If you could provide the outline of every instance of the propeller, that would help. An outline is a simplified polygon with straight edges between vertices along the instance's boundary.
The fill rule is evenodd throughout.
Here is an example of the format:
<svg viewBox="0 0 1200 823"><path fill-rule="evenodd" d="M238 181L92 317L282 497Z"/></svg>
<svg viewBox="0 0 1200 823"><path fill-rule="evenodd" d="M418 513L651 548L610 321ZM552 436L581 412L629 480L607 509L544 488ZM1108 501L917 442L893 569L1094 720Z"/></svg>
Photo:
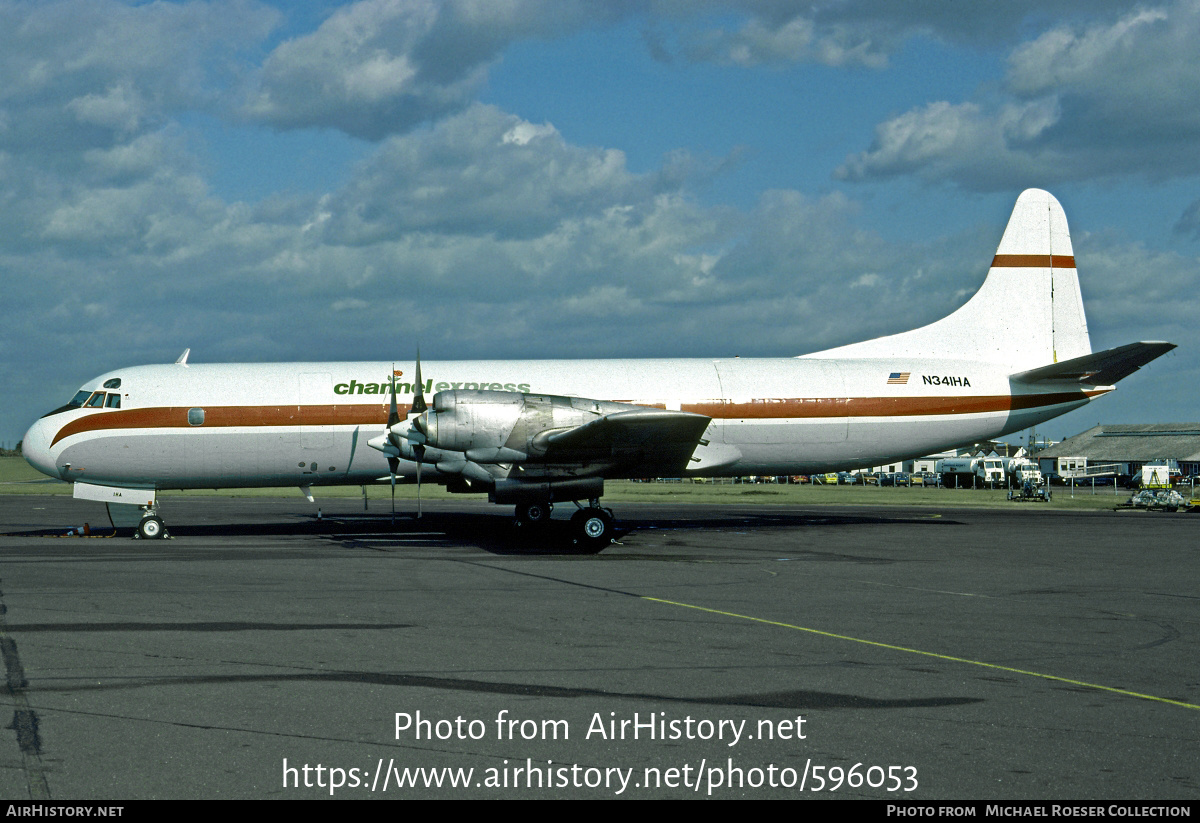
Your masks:
<svg viewBox="0 0 1200 823"><path fill-rule="evenodd" d="M413 446L417 469L417 519L421 518L422 514L421 505L421 465L425 452L425 433L422 429L421 415L427 411L428 407L424 397L424 387L421 371L419 345L416 352L415 374L415 390L413 402L409 415L413 418L408 437ZM414 428L419 438L413 435Z"/></svg>
<svg viewBox="0 0 1200 823"><path fill-rule="evenodd" d="M415 390L413 402L406 416L411 422L405 438L412 447L416 465L417 491L417 518L422 517L421 500L421 467L425 453L425 435L420 416L429 409L424 397L424 388L421 372L419 347L418 346L416 363ZM401 420L398 409L394 363L391 381L390 409L387 426L387 437L395 446L399 447L399 436L393 429ZM392 455L388 459L392 489L392 517L394 525L394 500L396 477L400 460Z"/></svg>
<svg viewBox="0 0 1200 823"><path fill-rule="evenodd" d="M391 525L395 526L395 494L396 480L399 464L399 458L389 455L388 460L391 488ZM399 422L395 377L394 363L391 378L391 402L387 426L390 438L391 428Z"/></svg>

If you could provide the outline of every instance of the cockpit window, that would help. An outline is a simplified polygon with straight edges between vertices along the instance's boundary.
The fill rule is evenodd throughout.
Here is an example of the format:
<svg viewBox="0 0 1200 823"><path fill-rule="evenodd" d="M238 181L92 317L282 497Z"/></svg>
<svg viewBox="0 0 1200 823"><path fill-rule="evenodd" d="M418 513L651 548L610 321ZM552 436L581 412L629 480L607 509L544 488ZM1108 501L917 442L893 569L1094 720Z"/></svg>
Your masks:
<svg viewBox="0 0 1200 823"><path fill-rule="evenodd" d="M121 384L121 378L112 378L104 382L103 388L110 389L116 389L120 388Z"/></svg>
<svg viewBox="0 0 1200 823"><path fill-rule="evenodd" d="M84 389L77 392L75 396L65 405L47 413L42 417L48 417L83 407L94 408L104 407L106 402L106 393L102 391L95 392ZM109 394L107 402L109 408L120 408L120 394Z"/></svg>

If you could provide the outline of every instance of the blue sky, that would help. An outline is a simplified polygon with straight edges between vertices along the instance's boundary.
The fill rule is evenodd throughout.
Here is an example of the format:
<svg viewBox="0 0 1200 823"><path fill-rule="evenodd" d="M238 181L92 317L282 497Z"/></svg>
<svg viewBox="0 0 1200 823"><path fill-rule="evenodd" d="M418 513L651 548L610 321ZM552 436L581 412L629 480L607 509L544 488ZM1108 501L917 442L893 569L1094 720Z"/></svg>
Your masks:
<svg viewBox="0 0 1200 823"><path fill-rule="evenodd" d="M795 355L924 324L954 309L980 284L1017 194L1030 185L1052 190L1068 211L1094 348L1147 339L1168 339L1181 347L1124 382L1118 392L1045 428L1056 439L1100 422L1196 421L1200 304L1200 0L968 3L951 2L720 0L374 0L294 4L231 0L141 4L110 1L0 2L0 272L5 298L0 365L8 400L0 417L0 441L12 446L37 415L66 401L83 381L115 367L172 360L190 346L192 362L408 358L419 340L426 358Z"/></svg>

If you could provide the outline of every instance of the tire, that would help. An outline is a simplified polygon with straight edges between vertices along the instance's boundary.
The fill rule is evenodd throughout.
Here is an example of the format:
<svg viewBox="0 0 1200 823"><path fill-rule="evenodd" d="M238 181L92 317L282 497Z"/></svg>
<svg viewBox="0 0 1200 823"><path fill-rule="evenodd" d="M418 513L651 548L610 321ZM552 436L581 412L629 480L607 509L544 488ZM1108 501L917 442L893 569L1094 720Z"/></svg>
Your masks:
<svg viewBox="0 0 1200 823"><path fill-rule="evenodd" d="M531 503L521 504L516 507L516 518L522 525L533 526L541 526L550 520L552 505L548 502L537 501Z"/></svg>
<svg viewBox="0 0 1200 823"><path fill-rule="evenodd" d="M605 512L598 508L588 508L576 512L571 519L572 528L578 545L585 550L596 552L601 550L612 542L613 526L612 518Z"/></svg>
<svg viewBox="0 0 1200 823"><path fill-rule="evenodd" d="M142 519L137 529L137 534L140 538L147 539L161 539L164 535L165 531L165 527L161 518L154 516Z"/></svg>

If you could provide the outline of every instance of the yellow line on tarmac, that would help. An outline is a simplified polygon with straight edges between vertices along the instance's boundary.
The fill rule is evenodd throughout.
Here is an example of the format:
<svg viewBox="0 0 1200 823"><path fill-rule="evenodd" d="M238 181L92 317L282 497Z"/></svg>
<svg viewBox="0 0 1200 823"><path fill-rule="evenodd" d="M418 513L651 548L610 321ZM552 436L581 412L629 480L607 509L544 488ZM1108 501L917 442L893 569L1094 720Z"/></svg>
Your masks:
<svg viewBox="0 0 1200 823"><path fill-rule="evenodd" d="M1058 676L916 649L834 633L756 617L674 601L641 595L644 600L696 610L809 633L826 637L837 639L954 662L972 665L1059 682L1136 698L1169 704L1200 711L1200 705L1072 679Z"/></svg>

